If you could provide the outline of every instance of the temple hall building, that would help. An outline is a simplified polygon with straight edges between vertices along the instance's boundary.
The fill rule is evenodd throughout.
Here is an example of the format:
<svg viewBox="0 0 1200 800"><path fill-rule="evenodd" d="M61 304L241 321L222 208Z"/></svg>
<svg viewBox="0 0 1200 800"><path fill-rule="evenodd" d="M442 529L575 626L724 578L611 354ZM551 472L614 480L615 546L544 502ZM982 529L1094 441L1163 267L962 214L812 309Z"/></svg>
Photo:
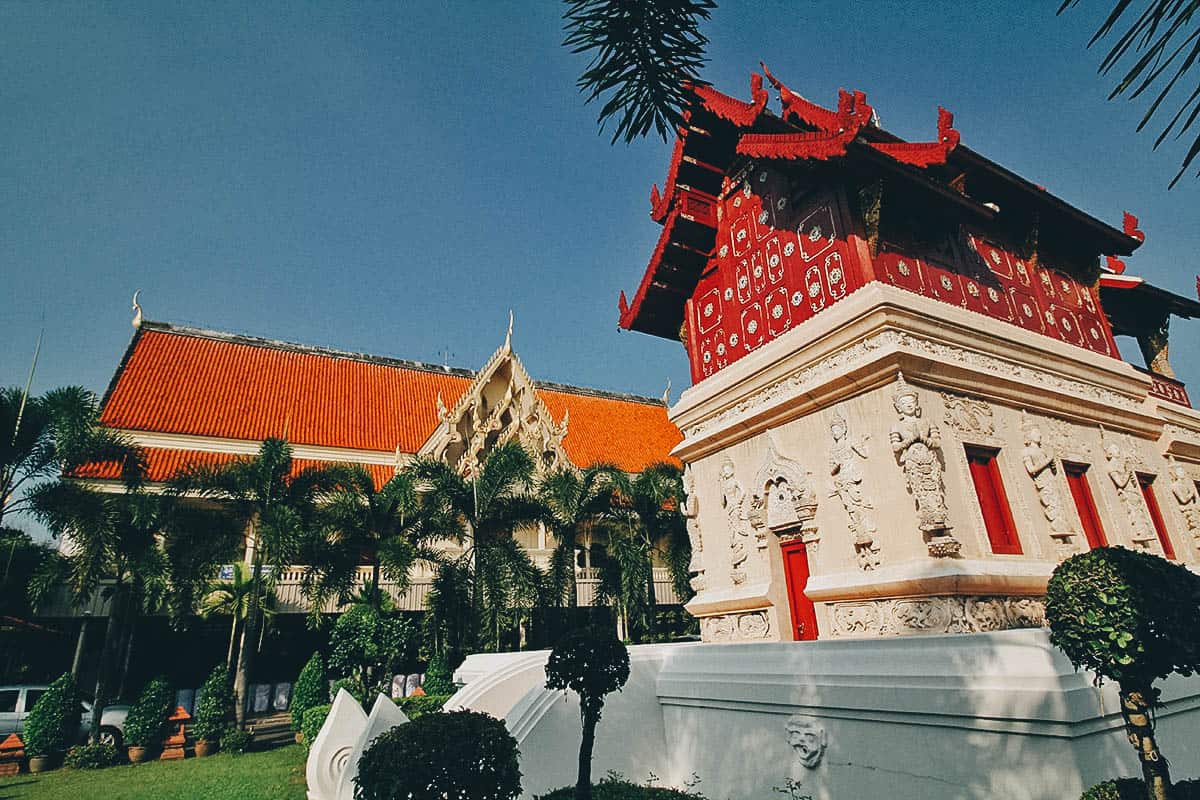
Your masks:
<svg viewBox="0 0 1200 800"><path fill-rule="evenodd" d="M930 109L931 141L907 142L881 128L863 92L841 92L832 110L808 101L765 71L753 76L749 103L706 86L696 86L662 188L651 191L651 215L663 231L633 299L620 296L620 326L684 343L694 380L669 413L685 437L673 451L685 464L696 595L688 604L707 641L781 640L981 631L1042 625L1046 582L1058 561L1085 548L1120 544L1195 566L1200 558L1200 418L1168 360L1169 320L1200 317L1200 304L1127 273L1124 261L1146 238L1131 213L1117 227L1094 217L962 144L949 111ZM1117 349L1119 336L1135 337L1146 363L1129 364ZM781 111L768 110L766 78L780 94Z"/></svg>

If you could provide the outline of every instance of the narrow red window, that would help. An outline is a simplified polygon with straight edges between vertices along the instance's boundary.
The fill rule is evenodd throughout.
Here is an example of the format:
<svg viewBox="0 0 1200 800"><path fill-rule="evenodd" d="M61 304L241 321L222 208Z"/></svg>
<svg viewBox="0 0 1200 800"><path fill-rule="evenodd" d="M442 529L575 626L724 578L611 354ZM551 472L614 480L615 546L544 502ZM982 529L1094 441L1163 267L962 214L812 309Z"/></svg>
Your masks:
<svg viewBox="0 0 1200 800"><path fill-rule="evenodd" d="M982 513L992 551L997 554L1021 554L1022 551L996 459L997 450L967 446L966 451L970 472Z"/></svg>
<svg viewBox="0 0 1200 800"><path fill-rule="evenodd" d="M1157 536L1166 558L1172 560L1176 560L1176 555L1170 540L1162 514L1152 487L1155 479L1153 475L1139 473L1137 477L1144 498Z"/></svg>
<svg viewBox="0 0 1200 800"><path fill-rule="evenodd" d="M1090 549L1108 546L1103 530L1100 519L1087 479L1088 465L1064 462L1064 469L1069 487Z"/></svg>

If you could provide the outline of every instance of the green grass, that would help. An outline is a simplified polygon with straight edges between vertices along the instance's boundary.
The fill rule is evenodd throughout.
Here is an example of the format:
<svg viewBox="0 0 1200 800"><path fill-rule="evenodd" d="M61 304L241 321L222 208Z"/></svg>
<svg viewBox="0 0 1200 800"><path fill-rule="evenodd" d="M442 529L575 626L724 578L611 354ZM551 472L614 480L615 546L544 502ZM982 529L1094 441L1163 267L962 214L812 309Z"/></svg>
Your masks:
<svg viewBox="0 0 1200 800"><path fill-rule="evenodd" d="M238 755L220 754L200 759L192 758L182 761L156 761L136 766L127 765L98 770L77 770L61 768L52 772L34 775L26 773L13 777L0 779L0 800L66 800L86 798L101 800L304 800L306 794L304 775L304 749L297 744L268 751Z"/></svg>

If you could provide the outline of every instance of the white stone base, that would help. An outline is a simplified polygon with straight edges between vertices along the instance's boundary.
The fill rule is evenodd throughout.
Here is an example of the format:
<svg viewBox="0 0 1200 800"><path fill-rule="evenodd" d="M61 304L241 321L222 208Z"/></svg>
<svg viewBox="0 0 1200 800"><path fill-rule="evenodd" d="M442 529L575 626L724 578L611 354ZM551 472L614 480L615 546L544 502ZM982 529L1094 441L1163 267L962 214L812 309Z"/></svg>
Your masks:
<svg viewBox="0 0 1200 800"><path fill-rule="evenodd" d="M799 792L821 800L860 798L1070 800L1101 779L1140 775L1134 752L1123 735L1115 686L1093 687L1091 674L1076 672L1040 629L975 634L793 643L647 645L631 648L631 678L622 692L609 696L597 733L593 774L597 779L613 769L640 783L655 775L660 785L681 786L698 775L698 790L712 800L776 800L788 779L799 781ZM508 666L476 678L459 693L467 707L504 709L506 723L520 744L525 798L571 784L581 727L575 696L541 689L546 653L511 654ZM1164 707L1157 714L1160 743L1176 777L1200 777L1200 677L1162 681ZM788 721L796 714L823 730L828 745L818 766L806 768L789 742ZM530 687L514 705L511 700L515 686ZM491 685L504 699L489 700Z"/></svg>

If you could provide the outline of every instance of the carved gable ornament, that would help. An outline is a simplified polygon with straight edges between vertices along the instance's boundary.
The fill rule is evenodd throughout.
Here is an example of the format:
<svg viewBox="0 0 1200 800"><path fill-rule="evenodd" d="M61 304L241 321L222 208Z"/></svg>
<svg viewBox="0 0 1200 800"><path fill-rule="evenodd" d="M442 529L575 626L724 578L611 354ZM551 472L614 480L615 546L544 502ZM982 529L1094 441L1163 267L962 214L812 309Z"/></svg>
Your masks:
<svg viewBox="0 0 1200 800"><path fill-rule="evenodd" d="M815 540L817 500L806 471L800 463L781 454L774 432L767 431L768 448L765 460L755 477L751 517L752 524L759 530L765 527L785 542L800 537L806 542Z"/></svg>

